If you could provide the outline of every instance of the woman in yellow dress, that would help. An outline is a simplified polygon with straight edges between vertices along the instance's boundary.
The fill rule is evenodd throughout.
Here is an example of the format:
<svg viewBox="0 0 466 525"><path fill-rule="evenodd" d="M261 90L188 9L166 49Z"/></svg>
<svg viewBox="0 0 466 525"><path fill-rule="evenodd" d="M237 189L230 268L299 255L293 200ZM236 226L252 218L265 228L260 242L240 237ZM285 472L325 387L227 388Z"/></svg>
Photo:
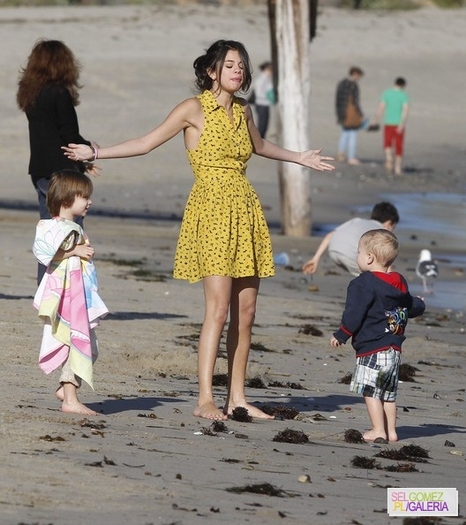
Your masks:
<svg viewBox="0 0 466 525"><path fill-rule="evenodd" d="M247 92L251 84L251 66L247 51L240 42L220 40L211 45L205 54L193 61L199 95L185 100L176 106L161 124L144 136L97 150L95 146L70 144L64 149L67 156L74 160L89 160L130 157L147 154L183 131L186 150L195 178L184 214L175 257L174 277L192 282L202 280L205 294L205 313L199 341L198 356L199 399L194 411L194 416L225 421L237 406L246 408L252 417L266 419L271 417L245 399L245 378L260 279L274 275L274 268L270 235L257 195L246 177L246 164L252 153L271 159L296 163L320 171L334 170L333 166L327 162L334 159L320 155L320 150L297 152L284 149L262 138L254 123L251 109L245 99L235 96L238 91ZM212 379L221 336L228 317L227 346L229 380L227 396L223 407L217 407L213 399Z"/></svg>

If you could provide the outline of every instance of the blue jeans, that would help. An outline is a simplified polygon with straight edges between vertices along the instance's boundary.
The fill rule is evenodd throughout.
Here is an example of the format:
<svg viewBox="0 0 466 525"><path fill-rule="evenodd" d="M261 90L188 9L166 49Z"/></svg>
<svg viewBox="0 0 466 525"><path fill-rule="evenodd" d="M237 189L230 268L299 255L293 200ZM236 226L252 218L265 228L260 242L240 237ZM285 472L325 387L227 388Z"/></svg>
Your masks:
<svg viewBox="0 0 466 525"><path fill-rule="evenodd" d="M51 217L50 213L46 204L46 198L48 187L49 187L50 179L40 178L34 185L36 191L38 195L39 209L39 213L40 219L50 219ZM46 267L40 263L38 263L37 276L37 284L39 285L46 271ZM83 217L76 218L76 223L83 227Z"/></svg>
<svg viewBox="0 0 466 525"><path fill-rule="evenodd" d="M348 159L356 159L357 137L358 129L346 129L342 128L342 130L339 141L338 146L338 152L346 154Z"/></svg>

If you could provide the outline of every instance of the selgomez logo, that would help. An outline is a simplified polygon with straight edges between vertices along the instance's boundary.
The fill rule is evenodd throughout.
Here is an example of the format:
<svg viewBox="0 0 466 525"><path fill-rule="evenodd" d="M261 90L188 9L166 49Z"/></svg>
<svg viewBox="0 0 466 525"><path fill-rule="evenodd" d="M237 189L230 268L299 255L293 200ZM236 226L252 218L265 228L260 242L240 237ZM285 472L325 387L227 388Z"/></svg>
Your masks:
<svg viewBox="0 0 466 525"><path fill-rule="evenodd" d="M454 488L387 488L387 511L390 516L422 515L437 516L458 516L458 490Z"/></svg>

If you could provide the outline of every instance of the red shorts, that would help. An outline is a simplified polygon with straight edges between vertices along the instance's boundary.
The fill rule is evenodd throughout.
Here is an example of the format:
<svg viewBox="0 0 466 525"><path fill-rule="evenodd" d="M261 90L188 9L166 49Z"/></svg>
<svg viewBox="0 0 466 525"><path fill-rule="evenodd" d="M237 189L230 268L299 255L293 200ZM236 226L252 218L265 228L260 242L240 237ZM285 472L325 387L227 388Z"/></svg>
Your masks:
<svg viewBox="0 0 466 525"><path fill-rule="evenodd" d="M403 152L404 138L404 129L400 134L397 130L399 126L393 125L384 125L384 149L395 147L395 154L398 156L402 156Z"/></svg>

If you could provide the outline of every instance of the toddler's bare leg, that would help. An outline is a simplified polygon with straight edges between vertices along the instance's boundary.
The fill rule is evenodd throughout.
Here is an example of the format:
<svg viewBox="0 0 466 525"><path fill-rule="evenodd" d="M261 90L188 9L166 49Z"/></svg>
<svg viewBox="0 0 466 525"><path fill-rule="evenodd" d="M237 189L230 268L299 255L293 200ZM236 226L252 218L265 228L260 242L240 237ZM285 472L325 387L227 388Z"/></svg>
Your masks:
<svg viewBox="0 0 466 525"><path fill-rule="evenodd" d="M363 435L364 440L372 443L375 439L380 438L387 439L385 428L385 415L384 410L383 403L380 399L364 396L364 398L369 415L372 427L370 431L365 432Z"/></svg>
<svg viewBox="0 0 466 525"><path fill-rule="evenodd" d="M383 403L383 407L385 418L385 425L387 437L390 442L394 442L398 441L398 437L396 431L396 403L392 402L384 401Z"/></svg>
<svg viewBox="0 0 466 525"><path fill-rule="evenodd" d="M87 415L98 415L97 413L86 406L80 402L77 396L77 387L72 383L63 383L63 391L64 397L61 408L62 411L68 413L73 413Z"/></svg>

